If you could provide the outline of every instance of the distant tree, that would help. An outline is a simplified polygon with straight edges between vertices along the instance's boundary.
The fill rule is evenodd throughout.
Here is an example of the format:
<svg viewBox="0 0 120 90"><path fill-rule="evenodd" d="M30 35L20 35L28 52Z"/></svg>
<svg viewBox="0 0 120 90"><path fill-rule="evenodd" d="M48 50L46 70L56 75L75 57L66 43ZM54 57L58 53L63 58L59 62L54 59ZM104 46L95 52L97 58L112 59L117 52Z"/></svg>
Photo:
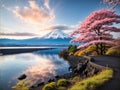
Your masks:
<svg viewBox="0 0 120 90"><path fill-rule="evenodd" d="M77 47L79 48L83 48L88 46L92 44L94 44L96 47L96 51L98 55L103 55L105 52L105 44L116 44L112 41L113 39L111 32L120 32L120 28L115 27L115 26L112 24L117 23L115 24L120 23L120 15L114 14L116 13L112 10L100 10L96 11L90 14L84 21L85 22L82 22L80 26L77 30L73 31L74 32L70 35L72 36L80 34L77 38L73 39L72 42L83 42L84 44Z"/></svg>

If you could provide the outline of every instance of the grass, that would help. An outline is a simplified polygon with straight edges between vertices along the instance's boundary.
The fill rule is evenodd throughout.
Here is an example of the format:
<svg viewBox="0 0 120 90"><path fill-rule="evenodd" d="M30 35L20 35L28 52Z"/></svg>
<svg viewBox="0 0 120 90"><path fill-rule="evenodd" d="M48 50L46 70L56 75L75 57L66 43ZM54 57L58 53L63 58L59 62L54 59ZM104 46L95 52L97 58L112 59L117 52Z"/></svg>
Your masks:
<svg viewBox="0 0 120 90"><path fill-rule="evenodd" d="M113 76L113 70L111 69L106 69L104 70L97 75L94 76L81 81L72 86L69 90L92 90L99 86L100 86L106 82L106 81L110 80Z"/></svg>
<svg viewBox="0 0 120 90"><path fill-rule="evenodd" d="M120 56L120 48L112 48L108 49L108 51L106 53L106 55L111 55Z"/></svg>
<svg viewBox="0 0 120 90"><path fill-rule="evenodd" d="M83 56L87 54L89 54L95 51L96 49L97 48L93 45L90 46L82 50L80 50L74 53L76 54L73 55L78 56Z"/></svg>
<svg viewBox="0 0 120 90"><path fill-rule="evenodd" d="M68 81L65 79L60 79L59 81L58 79L57 86L67 86L68 85Z"/></svg>
<svg viewBox="0 0 120 90"><path fill-rule="evenodd" d="M74 77L69 80L71 84L76 84L74 83L81 81L79 80L83 80L79 77L81 76L76 76Z"/></svg>
<svg viewBox="0 0 120 90"><path fill-rule="evenodd" d="M42 89L43 90L66 90L66 88L68 85L69 84L67 80L65 79L60 79L56 82L52 82L45 85Z"/></svg>
<svg viewBox="0 0 120 90"><path fill-rule="evenodd" d="M21 80L17 82L15 86L11 87L14 89L12 90L29 90L30 86L29 80L23 79L25 80Z"/></svg>
<svg viewBox="0 0 120 90"><path fill-rule="evenodd" d="M52 82L47 84L41 89L44 90L56 90L56 82Z"/></svg>
<svg viewBox="0 0 120 90"><path fill-rule="evenodd" d="M66 87L60 86L56 89L59 90L66 90Z"/></svg>

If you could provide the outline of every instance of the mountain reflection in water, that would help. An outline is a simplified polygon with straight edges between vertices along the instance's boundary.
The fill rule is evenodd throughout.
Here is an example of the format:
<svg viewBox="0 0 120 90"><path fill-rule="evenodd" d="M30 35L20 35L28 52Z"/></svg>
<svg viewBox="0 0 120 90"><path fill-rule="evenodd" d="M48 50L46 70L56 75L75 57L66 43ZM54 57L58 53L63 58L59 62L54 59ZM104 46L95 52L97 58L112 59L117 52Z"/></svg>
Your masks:
<svg viewBox="0 0 120 90"><path fill-rule="evenodd" d="M51 78L58 74L60 75L61 73L64 74L61 72L67 72L68 68L68 64L62 59L60 59L58 55L43 55L39 56L41 55L36 55L35 58L36 61L37 59L37 64L28 68L24 73L27 74L29 80L34 84L38 81L41 82L46 81Z"/></svg>
<svg viewBox="0 0 120 90"><path fill-rule="evenodd" d="M46 81L51 78L52 78L56 75L61 75L65 73L68 73L68 69L69 65L66 61L58 56L58 52L62 49L55 49L51 50L45 50L32 53L15 54L11 55L0 56L0 71L1 75L0 77L1 79L0 84L0 88L3 90L12 90L11 87L18 81L17 78L18 77L23 74L26 74L28 79L31 81L31 84L34 84L38 82Z"/></svg>

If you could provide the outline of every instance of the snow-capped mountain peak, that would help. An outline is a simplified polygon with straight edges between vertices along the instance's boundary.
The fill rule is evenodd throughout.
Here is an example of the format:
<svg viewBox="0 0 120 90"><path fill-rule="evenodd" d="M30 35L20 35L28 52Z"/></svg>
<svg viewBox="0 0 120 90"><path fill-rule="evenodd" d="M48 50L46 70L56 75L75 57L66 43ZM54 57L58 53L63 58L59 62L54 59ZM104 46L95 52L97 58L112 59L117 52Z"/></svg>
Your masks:
<svg viewBox="0 0 120 90"><path fill-rule="evenodd" d="M63 32L59 30L54 30L44 36L43 37L43 38L48 39L50 38L55 39L62 38L62 39L66 38L70 38L68 34L66 34Z"/></svg>

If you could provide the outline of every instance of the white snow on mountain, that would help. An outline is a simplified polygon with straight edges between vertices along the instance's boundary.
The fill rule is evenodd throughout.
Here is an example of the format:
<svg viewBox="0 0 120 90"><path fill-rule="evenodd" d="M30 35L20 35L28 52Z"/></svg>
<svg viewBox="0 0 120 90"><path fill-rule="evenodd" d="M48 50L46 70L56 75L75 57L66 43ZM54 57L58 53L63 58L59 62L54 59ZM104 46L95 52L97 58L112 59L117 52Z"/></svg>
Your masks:
<svg viewBox="0 0 120 90"><path fill-rule="evenodd" d="M43 38L48 39L52 38L50 39L56 39L60 38L65 39L66 38L70 38L68 34L65 33L60 30L54 30L44 36L43 37Z"/></svg>

